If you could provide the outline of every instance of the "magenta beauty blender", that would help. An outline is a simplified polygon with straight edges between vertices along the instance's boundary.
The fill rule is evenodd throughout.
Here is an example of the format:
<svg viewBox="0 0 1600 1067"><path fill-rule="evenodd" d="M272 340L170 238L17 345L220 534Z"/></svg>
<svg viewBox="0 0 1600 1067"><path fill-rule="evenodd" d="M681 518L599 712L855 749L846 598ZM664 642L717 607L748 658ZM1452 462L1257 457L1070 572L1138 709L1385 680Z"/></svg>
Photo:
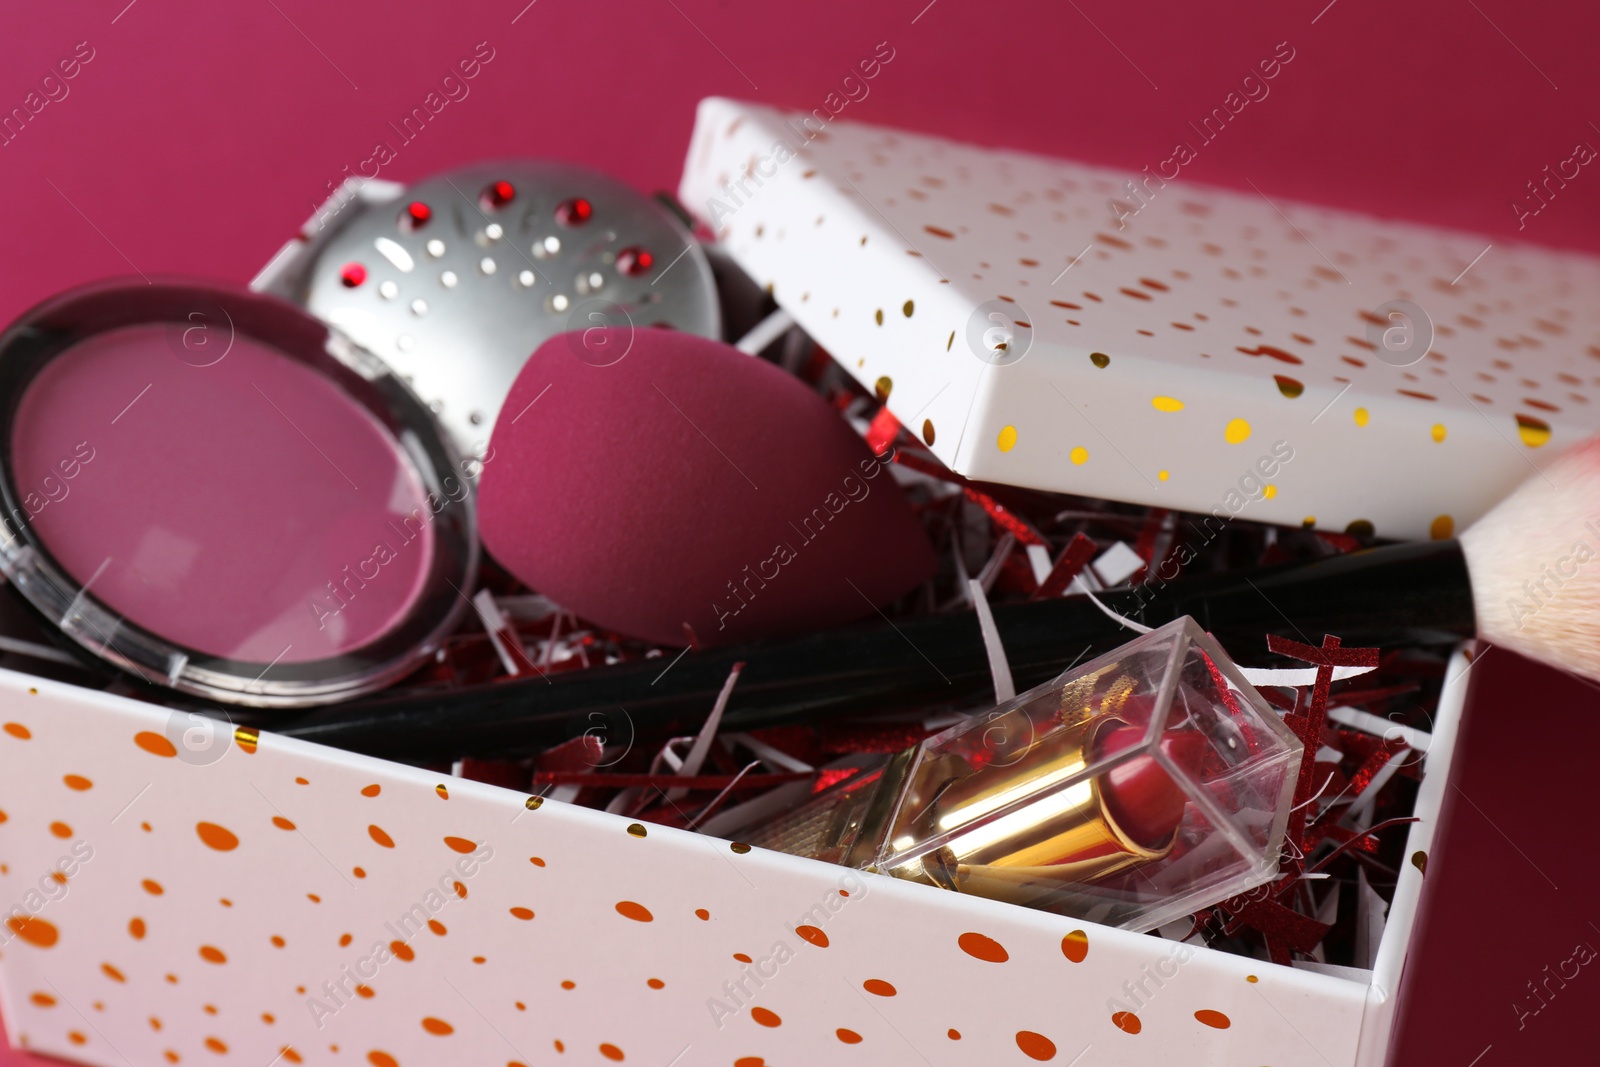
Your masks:
<svg viewBox="0 0 1600 1067"><path fill-rule="evenodd" d="M591 622L661 644L710 646L821 629L866 617L929 578L937 562L921 526L883 462L820 397L782 370L719 342L673 331L619 327L562 335L540 345L517 378L496 423L479 486L479 517L484 546L520 580Z"/></svg>

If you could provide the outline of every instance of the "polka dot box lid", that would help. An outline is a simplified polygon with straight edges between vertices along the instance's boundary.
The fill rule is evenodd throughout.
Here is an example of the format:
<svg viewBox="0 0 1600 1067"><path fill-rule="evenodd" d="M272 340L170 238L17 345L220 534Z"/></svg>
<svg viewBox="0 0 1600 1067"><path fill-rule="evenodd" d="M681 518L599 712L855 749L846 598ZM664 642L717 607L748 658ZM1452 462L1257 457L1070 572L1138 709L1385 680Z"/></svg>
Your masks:
<svg viewBox="0 0 1600 1067"><path fill-rule="evenodd" d="M1289 202L1267 189L1239 194L1149 172L1134 174L825 118L713 98L701 102L679 196L715 232L731 254L815 338L951 468L974 479L1267 521L1408 538L1445 537L1475 518L1558 449L1600 428L1600 261Z"/></svg>
<svg viewBox="0 0 1600 1067"><path fill-rule="evenodd" d="M184 1065L419 1067L641 1064L650 1067L778 1067L1086 1063L1140 1067L1173 1063L1291 1067L1380 1067L1425 864L1405 865L1374 971L1336 974L1289 968L714 839L241 728L213 735L188 714L0 670L0 1004L9 1036L22 1048L104 1067ZM1426 851L1433 835L1460 703L1452 688L1441 702L1409 849Z"/></svg>

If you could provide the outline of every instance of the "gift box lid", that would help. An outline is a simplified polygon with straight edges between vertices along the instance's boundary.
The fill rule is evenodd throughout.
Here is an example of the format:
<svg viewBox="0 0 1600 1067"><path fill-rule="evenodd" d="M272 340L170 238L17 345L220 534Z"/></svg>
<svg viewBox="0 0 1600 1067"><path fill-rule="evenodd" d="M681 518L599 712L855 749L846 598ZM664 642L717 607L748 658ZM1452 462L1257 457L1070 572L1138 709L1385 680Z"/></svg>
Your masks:
<svg viewBox="0 0 1600 1067"><path fill-rule="evenodd" d="M701 103L679 195L794 319L954 470L975 479L1258 520L1407 538L1451 536L1542 463L1544 455L1600 426L1600 308L1579 298L1600 286L1597 260L1278 200L1267 189L1244 193L1201 187L1181 169L1205 148L1204 129L1137 174L836 120L825 110L795 114L714 97Z"/></svg>

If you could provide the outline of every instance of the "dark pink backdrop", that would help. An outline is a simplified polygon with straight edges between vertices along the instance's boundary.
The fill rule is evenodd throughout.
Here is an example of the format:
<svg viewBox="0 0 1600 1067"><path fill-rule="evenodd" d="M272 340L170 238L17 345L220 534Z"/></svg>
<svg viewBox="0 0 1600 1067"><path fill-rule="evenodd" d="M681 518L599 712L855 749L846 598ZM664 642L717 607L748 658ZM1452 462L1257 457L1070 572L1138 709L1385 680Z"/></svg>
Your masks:
<svg viewBox="0 0 1600 1067"><path fill-rule="evenodd" d="M1093 0L795 0L782 4L702 0L498 0L469 3L282 0L93 0L87 4L9 4L0 41L0 116L8 113L85 40L94 55L0 154L0 319L70 284L133 270L248 279L341 177L387 139L399 152L382 176L406 180L487 155L545 155L594 165L647 188L675 187L697 99L714 93L812 109L882 40L897 54L845 116L1138 169L1156 162L1283 40L1296 58L1184 175L1194 179L1480 231L1497 243L1516 238L1600 253L1600 173L1581 172L1519 233L1510 202L1583 139L1600 148L1600 66L1594 59L1600 11L1568 3L1500 0L1218 0L1203 4ZM1454 827L1429 869L1431 919L1411 968L1400 1064L1571 1062L1589 1042L1600 977L1582 975L1519 1031L1512 1002L1583 939L1600 945L1600 930L1588 924L1597 867L1578 835L1591 821L1579 756L1600 749L1600 694L1493 652L1477 681L1485 693L1466 746ZM410 145L390 129L482 42L494 51L462 100L448 104Z"/></svg>

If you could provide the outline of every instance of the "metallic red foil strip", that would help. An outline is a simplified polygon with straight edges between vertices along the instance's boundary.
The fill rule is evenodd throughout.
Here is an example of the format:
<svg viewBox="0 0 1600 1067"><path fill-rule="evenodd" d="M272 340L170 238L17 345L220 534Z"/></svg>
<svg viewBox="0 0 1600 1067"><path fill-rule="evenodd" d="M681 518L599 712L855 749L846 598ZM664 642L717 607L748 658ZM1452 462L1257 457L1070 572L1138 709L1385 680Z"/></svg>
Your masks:
<svg viewBox="0 0 1600 1067"><path fill-rule="evenodd" d="M1356 773L1351 776L1354 797L1359 797L1368 787L1378 772L1397 754L1409 748L1404 741L1397 739L1383 741L1381 746L1371 754Z"/></svg>
<svg viewBox="0 0 1600 1067"><path fill-rule="evenodd" d="M1375 648L1343 648L1338 637L1326 635L1320 648L1268 634L1268 647L1272 652L1317 665L1318 671L1309 706L1304 715L1297 713L1286 716L1285 721L1302 740L1304 747L1301 767L1293 799L1293 809L1286 833L1291 841L1298 843L1303 839L1309 803L1314 791L1314 766L1325 726L1329 691L1335 666L1378 666L1379 650Z"/></svg>
<svg viewBox="0 0 1600 1067"><path fill-rule="evenodd" d="M1133 548L1134 552L1145 562L1145 568L1129 577L1128 584L1137 584L1154 571L1158 541L1166 529L1170 512L1164 508L1152 508L1146 515Z"/></svg>
<svg viewBox="0 0 1600 1067"><path fill-rule="evenodd" d="M1060 596L1075 578L1097 553L1098 547L1093 540L1081 533L1077 533L1057 558L1049 574L1034 595L1035 599Z"/></svg>
<svg viewBox="0 0 1600 1067"><path fill-rule="evenodd" d="M887 407L882 407L872 420L865 436L866 442L873 453L880 456L891 446L901 429L901 425Z"/></svg>
<svg viewBox="0 0 1600 1067"><path fill-rule="evenodd" d="M1022 518L987 494L980 491L967 484L962 490L967 498L980 506L1001 527L1014 535L1019 543L1026 545L1038 545L1048 547L1048 541Z"/></svg>
<svg viewBox="0 0 1600 1067"><path fill-rule="evenodd" d="M1323 870L1337 857L1347 851L1354 850L1366 850L1365 842L1369 840L1374 843L1377 835L1389 827L1419 822L1418 817L1397 817L1379 823L1365 831L1353 835L1350 840L1343 843L1308 869L1307 873L1317 873Z"/></svg>

